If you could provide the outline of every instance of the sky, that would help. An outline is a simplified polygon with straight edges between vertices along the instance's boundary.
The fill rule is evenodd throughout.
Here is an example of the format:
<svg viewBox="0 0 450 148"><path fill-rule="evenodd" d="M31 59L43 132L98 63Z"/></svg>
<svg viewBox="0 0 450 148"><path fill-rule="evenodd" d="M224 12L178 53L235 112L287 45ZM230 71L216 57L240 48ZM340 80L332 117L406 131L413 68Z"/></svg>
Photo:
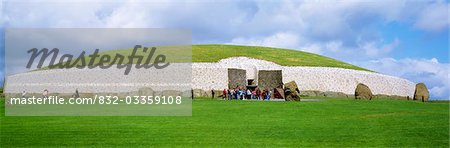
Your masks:
<svg viewBox="0 0 450 148"><path fill-rule="evenodd" d="M393 0L325 1L321 0L313 1L290 0L272 1L215 1L203 0L183 1L179 0L155 1L132 0L121 2L115 2L103 0L75 0L60 2L55 0L37 1L12 1L4 0L1 4L1 23L0 32L4 34L4 28L167 28L192 29L192 44L205 44L210 43L252 45L288 48L320 54L385 74L404 78L416 83L424 82L430 91L432 99L450 99L449 50L449 1L436 0L438 1L415 0L409 1ZM0 58L4 59L4 44L1 44ZM0 59L0 69L4 67L4 61ZM4 71L0 71L0 76L4 78Z"/></svg>

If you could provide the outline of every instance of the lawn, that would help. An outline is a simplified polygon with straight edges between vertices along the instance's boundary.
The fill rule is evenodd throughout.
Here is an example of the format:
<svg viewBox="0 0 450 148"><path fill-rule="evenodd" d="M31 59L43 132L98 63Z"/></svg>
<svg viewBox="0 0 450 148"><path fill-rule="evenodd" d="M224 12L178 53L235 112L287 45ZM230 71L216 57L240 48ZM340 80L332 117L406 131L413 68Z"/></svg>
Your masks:
<svg viewBox="0 0 450 148"><path fill-rule="evenodd" d="M114 146L125 147L146 146L213 147L217 146L230 147L293 147L306 146L337 147L353 146L400 147L449 147L449 102L426 103L402 100L378 100L324 99L318 102L277 102L243 101L201 100L193 100L193 115L188 117L47 117L4 117L4 107L1 107L1 147L58 146L102 146L109 147Z"/></svg>

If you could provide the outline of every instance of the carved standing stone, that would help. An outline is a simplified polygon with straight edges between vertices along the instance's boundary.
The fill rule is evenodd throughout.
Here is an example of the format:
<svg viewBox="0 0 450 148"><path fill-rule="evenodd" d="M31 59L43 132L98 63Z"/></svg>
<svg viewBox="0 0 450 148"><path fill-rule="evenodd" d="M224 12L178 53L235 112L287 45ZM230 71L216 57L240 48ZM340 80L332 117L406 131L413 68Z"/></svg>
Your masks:
<svg viewBox="0 0 450 148"><path fill-rule="evenodd" d="M414 96L414 100L422 100L420 101L424 102L429 100L429 92L425 84L423 83L420 83L416 84L416 86Z"/></svg>
<svg viewBox="0 0 450 148"><path fill-rule="evenodd" d="M360 83L359 83L356 88L355 93L355 99L367 99L371 100L373 97L373 95L370 89L367 85Z"/></svg>

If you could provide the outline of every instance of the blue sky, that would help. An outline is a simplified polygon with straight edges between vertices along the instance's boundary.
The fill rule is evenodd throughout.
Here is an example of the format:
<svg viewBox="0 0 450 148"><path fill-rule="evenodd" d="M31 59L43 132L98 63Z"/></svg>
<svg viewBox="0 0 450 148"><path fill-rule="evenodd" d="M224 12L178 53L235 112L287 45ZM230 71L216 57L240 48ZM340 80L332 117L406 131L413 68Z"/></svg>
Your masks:
<svg viewBox="0 0 450 148"><path fill-rule="evenodd" d="M54 0L23 2L3 1L1 19L2 23L1 32L6 28L157 28L181 28L192 29L194 44L211 43L237 44L282 47L312 52L334 58L386 74L405 78L414 82L426 82L434 99L449 99L449 24L449 1L391 1L375 0L353 1L282 1L211 1L205 0L189 1L143 1L135 0L123 2L99 1L84 0L67 2L59 2ZM3 70L0 74L3 77Z"/></svg>

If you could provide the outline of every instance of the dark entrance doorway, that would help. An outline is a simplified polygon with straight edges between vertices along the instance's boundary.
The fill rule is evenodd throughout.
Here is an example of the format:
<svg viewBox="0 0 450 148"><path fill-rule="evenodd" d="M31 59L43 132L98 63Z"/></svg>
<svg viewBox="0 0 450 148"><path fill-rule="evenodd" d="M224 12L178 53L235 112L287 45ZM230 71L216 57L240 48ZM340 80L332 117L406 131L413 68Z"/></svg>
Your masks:
<svg viewBox="0 0 450 148"><path fill-rule="evenodd" d="M247 87L246 88L252 91L254 91L256 89L257 85L255 85L255 83L254 79L248 79L247 82Z"/></svg>

